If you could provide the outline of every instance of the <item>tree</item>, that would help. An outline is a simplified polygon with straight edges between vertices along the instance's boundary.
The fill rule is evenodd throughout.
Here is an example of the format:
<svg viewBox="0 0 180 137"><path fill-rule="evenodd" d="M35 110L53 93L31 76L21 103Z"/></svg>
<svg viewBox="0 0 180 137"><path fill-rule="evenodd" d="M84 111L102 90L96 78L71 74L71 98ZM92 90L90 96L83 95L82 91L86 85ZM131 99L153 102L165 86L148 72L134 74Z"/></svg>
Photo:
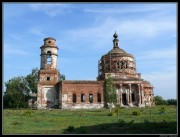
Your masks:
<svg viewBox="0 0 180 137"><path fill-rule="evenodd" d="M31 74L28 74L26 77L27 83L28 81L28 86L32 93L37 93L37 89L38 77L38 68L33 68Z"/></svg>
<svg viewBox="0 0 180 137"><path fill-rule="evenodd" d="M6 108L15 108L24 107L28 107L28 100L32 98L31 96L30 98L30 93L37 93L38 74L38 68L33 68L31 73L24 77L24 76L19 77L15 77L11 79L6 82L5 81L6 90L3 96L3 107ZM65 76L64 74L60 75L60 73L58 70L59 76L59 81L61 81L65 80Z"/></svg>
<svg viewBox="0 0 180 137"><path fill-rule="evenodd" d="M118 103L117 102L117 97L115 87L113 83L113 79L109 76L108 77L105 81L105 100L108 105L109 103L110 110L110 112L113 105L114 104Z"/></svg>
<svg viewBox="0 0 180 137"><path fill-rule="evenodd" d="M59 80L60 81L64 81L65 79L65 75L63 74L61 74Z"/></svg>
<svg viewBox="0 0 180 137"><path fill-rule="evenodd" d="M37 93L37 89L38 75L38 68L33 68L31 74L29 74L25 77L23 76L15 77L11 79L6 82L5 83L6 89L5 93L3 97L3 103L4 108L15 108L24 107L28 107L28 101L30 98L30 93Z"/></svg>
<svg viewBox="0 0 180 137"><path fill-rule="evenodd" d="M177 100L175 99L168 99L167 102L168 105L177 105Z"/></svg>
<svg viewBox="0 0 180 137"><path fill-rule="evenodd" d="M27 107L28 105L27 101L28 101L30 89L28 87L28 83L25 77L15 77L9 80L10 81L5 82L6 90L6 91L3 97L3 101L4 105L3 103L4 108L16 108L18 109L20 107Z"/></svg>
<svg viewBox="0 0 180 137"><path fill-rule="evenodd" d="M155 101L155 104L158 105L167 105L167 101L165 100L160 96L156 96L154 97Z"/></svg>

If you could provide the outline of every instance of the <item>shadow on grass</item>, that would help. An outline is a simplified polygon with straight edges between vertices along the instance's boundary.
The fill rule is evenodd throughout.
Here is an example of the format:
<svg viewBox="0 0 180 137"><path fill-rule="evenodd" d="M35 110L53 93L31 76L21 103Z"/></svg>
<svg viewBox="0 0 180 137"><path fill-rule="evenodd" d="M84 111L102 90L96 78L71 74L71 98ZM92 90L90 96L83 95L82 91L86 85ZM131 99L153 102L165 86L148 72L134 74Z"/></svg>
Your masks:
<svg viewBox="0 0 180 137"><path fill-rule="evenodd" d="M82 126L78 128L76 128L72 125L71 125L66 129L64 130L63 134L177 134L177 123L175 122L164 122L166 121L160 122L149 122L145 121L144 123L137 123L129 122L131 123L126 123L121 120L117 123L112 123L104 124L89 126Z"/></svg>

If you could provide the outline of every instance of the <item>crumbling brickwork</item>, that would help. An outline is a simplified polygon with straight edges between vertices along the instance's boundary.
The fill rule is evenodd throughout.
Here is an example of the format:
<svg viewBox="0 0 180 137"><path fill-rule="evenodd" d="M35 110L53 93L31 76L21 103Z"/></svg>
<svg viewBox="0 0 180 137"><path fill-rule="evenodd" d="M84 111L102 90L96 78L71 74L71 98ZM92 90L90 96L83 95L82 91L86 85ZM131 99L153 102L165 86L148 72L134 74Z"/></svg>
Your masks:
<svg viewBox="0 0 180 137"><path fill-rule="evenodd" d="M117 99L117 103L121 106L127 106L132 107L137 106L141 107L154 105L154 99L153 86L148 81L141 79L141 74L136 72L136 63L135 59L133 55L129 54L119 47L118 35L116 33L112 36L114 37L113 44L113 49L106 54L102 56L98 63L98 74L97 81L77 80L71 80L59 81L59 74L57 68L58 47L55 44L56 39L49 37L44 39L44 44L41 48L41 67L39 71L39 79L37 87L38 91L37 103L39 109L44 108L50 107L54 107L62 109L78 109L83 108L87 109L96 108L100 108L104 107L105 103L104 96L105 88L105 81L109 76L113 78L113 83L116 87Z"/></svg>

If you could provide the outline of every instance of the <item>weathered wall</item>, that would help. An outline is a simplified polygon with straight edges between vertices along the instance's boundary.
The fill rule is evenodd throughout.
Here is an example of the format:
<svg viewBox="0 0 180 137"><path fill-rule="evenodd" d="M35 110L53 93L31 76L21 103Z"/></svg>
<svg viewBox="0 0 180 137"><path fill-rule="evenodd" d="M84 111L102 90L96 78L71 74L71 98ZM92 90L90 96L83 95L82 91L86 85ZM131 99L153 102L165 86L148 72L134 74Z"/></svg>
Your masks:
<svg viewBox="0 0 180 137"><path fill-rule="evenodd" d="M87 108L102 108L104 105L104 88L103 86L104 82L96 81L63 81L63 83L61 85L61 95L60 99L62 96L62 108L65 109L72 108L70 109ZM90 104L89 97L91 93L93 97L93 102L91 103ZM81 100L81 94L84 94L85 98L85 100L83 103ZM74 104L73 101L73 94L76 94L76 101ZM98 94L100 94L101 101L99 103L98 100Z"/></svg>

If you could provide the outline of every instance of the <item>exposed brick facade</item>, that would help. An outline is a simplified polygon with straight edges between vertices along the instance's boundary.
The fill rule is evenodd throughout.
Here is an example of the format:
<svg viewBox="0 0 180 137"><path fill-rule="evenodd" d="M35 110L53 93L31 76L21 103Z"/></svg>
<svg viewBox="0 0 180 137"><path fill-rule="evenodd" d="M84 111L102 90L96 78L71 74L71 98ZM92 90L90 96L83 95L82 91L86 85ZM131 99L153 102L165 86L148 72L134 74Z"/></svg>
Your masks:
<svg viewBox="0 0 180 137"><path fill-rule="evenodd" d="M127 53L123 50L119 48L119 41L117 38L118 36L115 32L113 43L113 49L106 54L102 56L98 64L98 76L97 81L77 80L70 81L66 80L61 82L59 80L59 74L57 68L58 47L55 44L55 39L50 37L44 39L44 44L41 48L41 68L39 71L39 75L37 103L39 109L49 107L54 107L64 109L78 109L83 108L87 109L94 108L100 108L104 107L105 103L104 96L105 88L104 90L105 84L105 80L109 74L113 78L113 82L116 88L117 98L117 103L121 106L131 106L129 107L137 106L141 107L148 106L154 106L154 101L153 86L147 81L141 79L141 74L136 72L136 63L133 55Z"/></svg>

